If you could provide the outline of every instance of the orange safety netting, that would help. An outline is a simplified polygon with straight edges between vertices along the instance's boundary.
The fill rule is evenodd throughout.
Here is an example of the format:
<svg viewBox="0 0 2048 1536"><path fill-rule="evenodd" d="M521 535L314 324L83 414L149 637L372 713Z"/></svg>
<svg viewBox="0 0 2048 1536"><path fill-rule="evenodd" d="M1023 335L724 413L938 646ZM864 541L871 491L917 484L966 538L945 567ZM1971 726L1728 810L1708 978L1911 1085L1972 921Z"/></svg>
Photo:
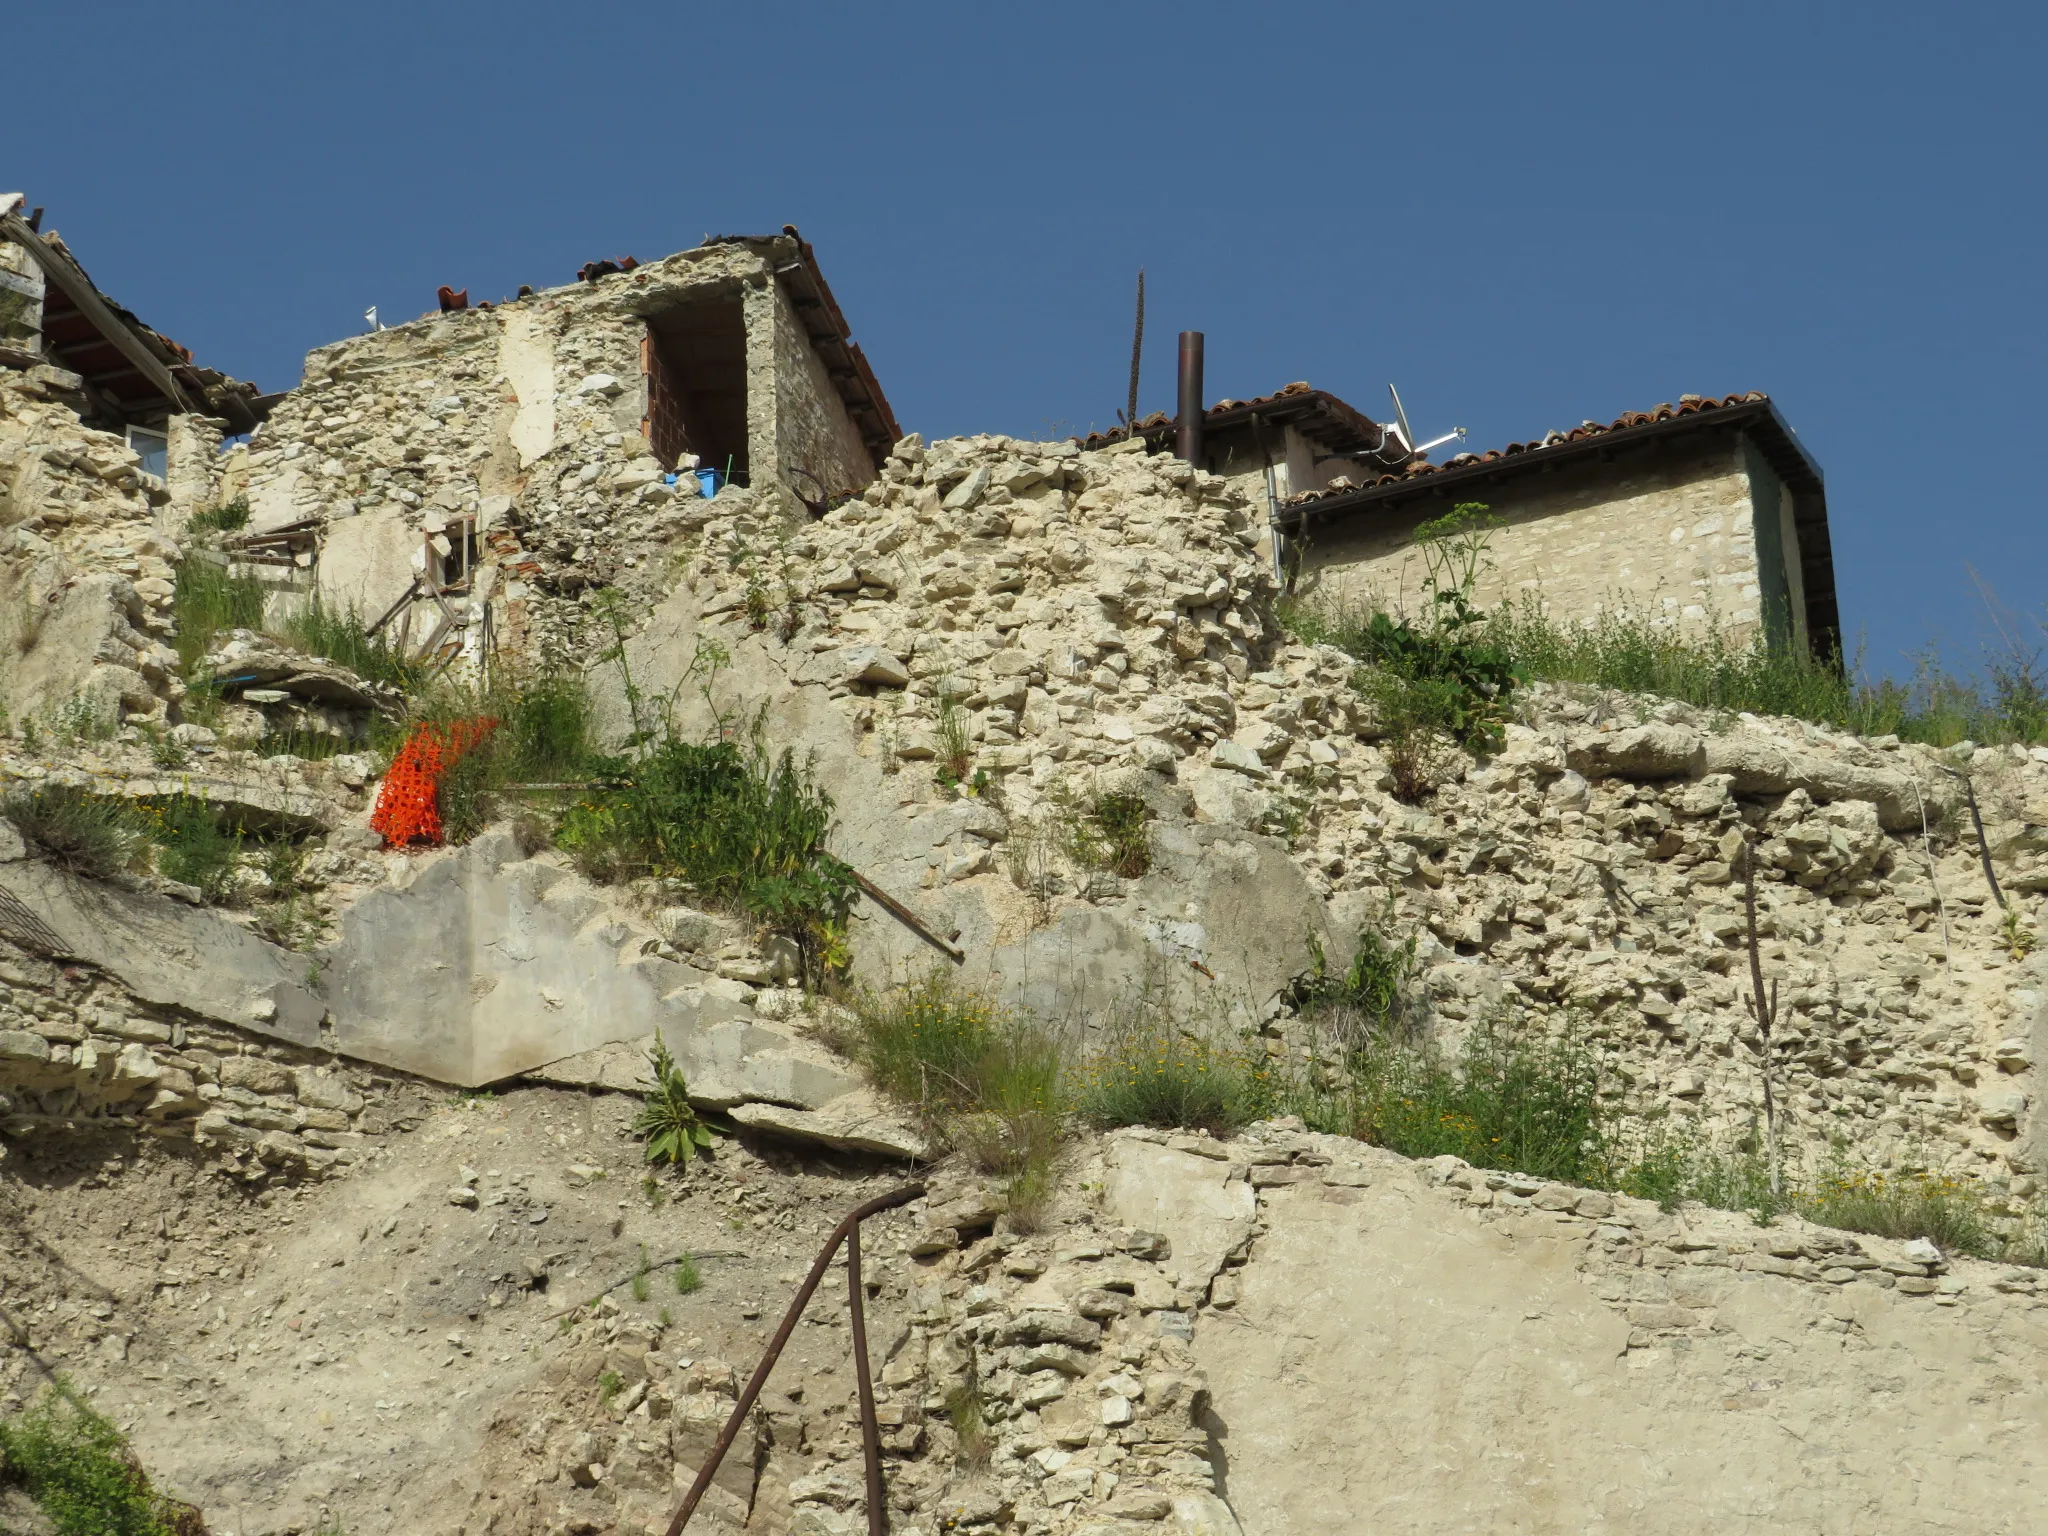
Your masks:
<svg viewBox="0 0 2048 1536"><path fill-rule="evenodd" d="M428 723L417 725L400 750L384 781L369 825L382 834L388 847L404 847L419 843L438 846L444 837L437 796L442 778L458 759L498 726L495 718L479 717L443 725Z"/></svg>

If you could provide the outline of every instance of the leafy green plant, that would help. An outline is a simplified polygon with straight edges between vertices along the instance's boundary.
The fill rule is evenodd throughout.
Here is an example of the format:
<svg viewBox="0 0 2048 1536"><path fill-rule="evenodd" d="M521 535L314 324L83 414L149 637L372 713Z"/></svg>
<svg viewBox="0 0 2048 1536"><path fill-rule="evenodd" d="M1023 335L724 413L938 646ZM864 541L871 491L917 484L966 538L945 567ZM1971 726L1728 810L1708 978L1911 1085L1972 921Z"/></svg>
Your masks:
<svg viewBox="0 0 2048 1536"><path fill-rule="evenodd" d="M20 1414L0 1423L0 1473L23 1486L59 1536L180 1536L205 1530L195 1511L157 1493L116 1426L95 1411L62 1379Z"/></svg>
<svg viewBox="0 0 2048 1536"><path fill-rule="evenodd" d="M665 1043L658 1038L649 1056L655 1078L633 1123L633 1132L646 1142L645 1153L648 1162L686 1166L695 1154L714 1145L712 1129L702 1121L689 1101L685 1078Z"/></svg>
<svg viewBox="0 0 2048 1536"><path fill-rule="evenodd" d="M832 821L832 801L790 751L772 759L758 732L748 748L729 740L699 745L668 736L637 758L615 759L596 765L608 780L564 813L556 841L592 878L617 879L649 874L680 880L694 889L699 903L745 913L796 941L813 976L836 928L843 924L858 890L851 869L823 849Z"/></svg>
<svg viewBox="0 0 2048 1536"><path fill-rule="evenodd" d="M91 795L82 788L66 785L47 785L17 790L0 799L0 814L11 820L25 839L70 873L102 880L132 866L145 845L141 826L133 808L122 800Z"/></svg>
<svg viewBox="0 0 2048 1536"><path fill-rule="evenodd" d="M1321 940L1311 932L1312 971L1296 990L1296 1008L1306 1018L1317 1024L1343 1057L1406 1024L1412 1011L1409 987L1418 969L1415 934L1396 944L1380 924L1370 924L1359 931L1355 954L1342 974L1331 974Z"/></svg>
<svg viewBox="0 0 2048 1536"><path fill-rule="evenodd" d="M704 1282L701 1272L693 1256L684 1253L676 1261L673 1272L675 1289L678 1295L690 1295L701 1289Z"/></svg>
<svg viewBox="0 0 2048 1536"><path fill-rule="evenodd" d="M625 1384L623 1376L615 1370L607 1368L600 1373L598 1380L600 1401L607 1406L624 1390Z"/></svg>
<svg viewBox="0 0 2048 1536"><path fill-rule="evenodd" d="M1486 505L1468 502L1416 530L1415 541L1425 560L1425 608L1414 620L1379 609L1357 619L1322 617L1293 604L1286 615L1305 638L1339 645L1364 662L1353 681L1378 723L1398 794L1418 800L1434 790L1450 750L1494 751L1502 744L1509 703L1521 674L1513 655L1488 633L1488 618L1473 603L1473 593L1497 520L1489 517Z"/></svg>
<svg viewBox="0 0 2048 1536"><path fill-rule="evenodd" d="M2000 941L2013 961L2024 960L2038 945L2038 933L2025 921L2025 915L2016 900L2006 906L2000 922Z"/></svg>

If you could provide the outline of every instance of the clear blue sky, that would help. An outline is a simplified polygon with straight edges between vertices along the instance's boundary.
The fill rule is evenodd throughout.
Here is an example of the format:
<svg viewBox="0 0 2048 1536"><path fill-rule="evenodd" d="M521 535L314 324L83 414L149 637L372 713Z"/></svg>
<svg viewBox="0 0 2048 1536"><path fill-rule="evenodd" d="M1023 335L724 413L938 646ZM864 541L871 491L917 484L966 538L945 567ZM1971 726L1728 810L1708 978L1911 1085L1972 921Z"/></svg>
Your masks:
<svg viewBox="0 0 2048 1536"><path fill-rule="evenodd" d="M1134 271L1149 271L1145 410L1171 406L1174 332L1207 331L1210 397L1248 397L1305 378L1377 413L1394 378L1420 431L1467 425L1478 449L1695 393L1763 388L1774 396L1827 472L1845 631L1882 672L1934 637L1969 663L1984 629L1970 565L2019 613L2041 613L2048 551L2034 451L2043 392L2043 8L2006 5L1102 5L357 4L17 7L6 22L8 124L0 181L41 203L103 287L210 363L275 390L295 381L306 349L358 329L366 305L398 320L426 311L444 281L480 299L565 281L592 256L666 254L715 233L802 227L908 431L1040 435L1107 424L1124 396Z"/></svg>

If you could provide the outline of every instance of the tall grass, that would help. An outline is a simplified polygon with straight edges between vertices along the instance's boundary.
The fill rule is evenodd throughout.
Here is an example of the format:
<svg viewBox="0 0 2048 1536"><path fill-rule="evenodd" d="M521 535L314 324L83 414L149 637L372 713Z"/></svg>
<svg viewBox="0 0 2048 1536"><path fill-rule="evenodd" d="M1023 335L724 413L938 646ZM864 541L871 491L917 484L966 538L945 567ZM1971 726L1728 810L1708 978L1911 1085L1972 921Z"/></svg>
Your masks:
<svg viewBox="0 0 2048 1536"><path fill-rule="evenodd" d="M235 628L256 629L263 623L266 595L263 585L255 576L239 575L202 553L193 553L178 564L174 583L173 612L177 626L176 649L188 680L194 677L215 636Z"/></svg>
<svg viewBox="0 0 2048 1536"><path fill-rule="evenodd" d="M1066 1060L1058 1037L1035 1021L936 968L911 983L887 993L867 992L858 999L854 1037L837 1042L857 1057L879 1089L916 1112L929 1133L942 1144L957 1148L984 1172L1008 1176L1012 1225L1033 1226L1050 1192L1050 1172L1059 1144L1066 1097Z"/></svg>
<svg viewBox="0 0 2048 1536"><path fill-rule="evenodd" d="M591 708L579 674L554 669L522 674L500 669L487 687L442 683L412 712L411 721L443 724L482 718L497 721L496 727L475 741L441 780L439 809L448 839L461 844L476 835L524 786L574 783L593 775L596 756L591 738Z"/></svg>
<svg viewBox="0 0 2048 1536"><path fill-rule="evenodd" d="M384 634L369 636L363 614L355 604L332 606L316 595L287 615L280 627L280 637L310 653L352 671L366 680L388 684L408 693L416 691L424 681L425 666L407 655Z"/></svg>
<svg viewBox="0 0 2048 1536"><path fill-rule="evenodd" d="M0 801L0 815L13 823L25 839L51 860L73 874L102 880L132 866L143 850L144 839L133 810L124 800L94 795L66 784L16 789Z"/></svg>
<svg viewBox="0 0 2048 1536"><path fill-rule="evenodd" d="M1945 747L1966 739L1984 743L2048 741L2048 677L2036 658L2014 644L1988 657L1981 678L1951 673L1931 648L1917 657L1911 682L1861 677L1857 668L1815 659L1757 638L1737 642L1722 625L1709 622L1680 627L1640 609L1616 607L1583 624L1560 621L1527 598L1487 611L1480 636L1507 656L1524 679L1576 683L1668 698L1711 709L1793 717L1866 736L1897 734L1901 739ZM1371 609L1298 602L1285 606L1282 621L1299 639L1336 646L1364 660L1371 658Z"/></svg>
<svg viewBox="0 0 2048 1536"><path fill-rule="evenodd" d="M1584 1185L1607 1183L1610 1116L1602 1101L1602 1077L1597 1056L1573 1036L1545 1037L1504 1018L1488 1018L1473 1026L1460 1053L1453 1058L1426 1042L1415 1044L1383 1037L1354 1048L1343 1065L1341 1084L1311 1111L1323 1125L1417 1159L1452 1154L1474 1165Z"/></svg>
<svg viewBox="0 0 2048 1536"><path fill-rule="evenodd" d="M142 802L135 808L147 836L157 846L156 868L163 877L197 888L206 900L217 902L226 898L233 888L244 839L239 832L224 829L213 809L200 799L180 794L163 801Z"/></svg>

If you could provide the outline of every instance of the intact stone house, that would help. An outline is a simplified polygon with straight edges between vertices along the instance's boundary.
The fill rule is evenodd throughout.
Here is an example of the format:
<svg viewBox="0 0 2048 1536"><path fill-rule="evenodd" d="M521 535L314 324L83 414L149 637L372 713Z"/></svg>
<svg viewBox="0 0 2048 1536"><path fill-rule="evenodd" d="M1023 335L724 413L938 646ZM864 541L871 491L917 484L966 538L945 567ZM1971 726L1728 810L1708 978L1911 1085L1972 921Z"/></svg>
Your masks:
<svg viewBox="0 0 2048 1536"><path fill-rule="evenodd" d="M780 235L720 237L665 259L490 305L441 313L325 346L309 354L302 385L284 397L230 480L248 496L253 516L238 550L282 573L282 586L387 622L414 652L472 657L504 645L530 651L561 610L599 588L655 576L662 550L709 515L693 467L701 466L766 507L817 512L870 485L901 431L806 242L788 225Z"/></svg>
<svg viewBox="0 0 2048 1536"><path fill-rule="evenodd" d="M1621 608L1699 630L1713 623L1738 644L1760 634L1827 660L1840 654L1840 630L1824 484L1819 468L1767 395L1749 392L1719 399L1698 396L1482 454L1460 454L1440 466L1418 461L1360 484L1334 483L1284 499L1276 514L1294 590L1336 604L1414 604L1422 571L1412 540L1417 526L1464 503L1485 503L1505 524L1494 535L1478 595L1485 604L1534 599L1555 618L1584 621Z"/></svg>

